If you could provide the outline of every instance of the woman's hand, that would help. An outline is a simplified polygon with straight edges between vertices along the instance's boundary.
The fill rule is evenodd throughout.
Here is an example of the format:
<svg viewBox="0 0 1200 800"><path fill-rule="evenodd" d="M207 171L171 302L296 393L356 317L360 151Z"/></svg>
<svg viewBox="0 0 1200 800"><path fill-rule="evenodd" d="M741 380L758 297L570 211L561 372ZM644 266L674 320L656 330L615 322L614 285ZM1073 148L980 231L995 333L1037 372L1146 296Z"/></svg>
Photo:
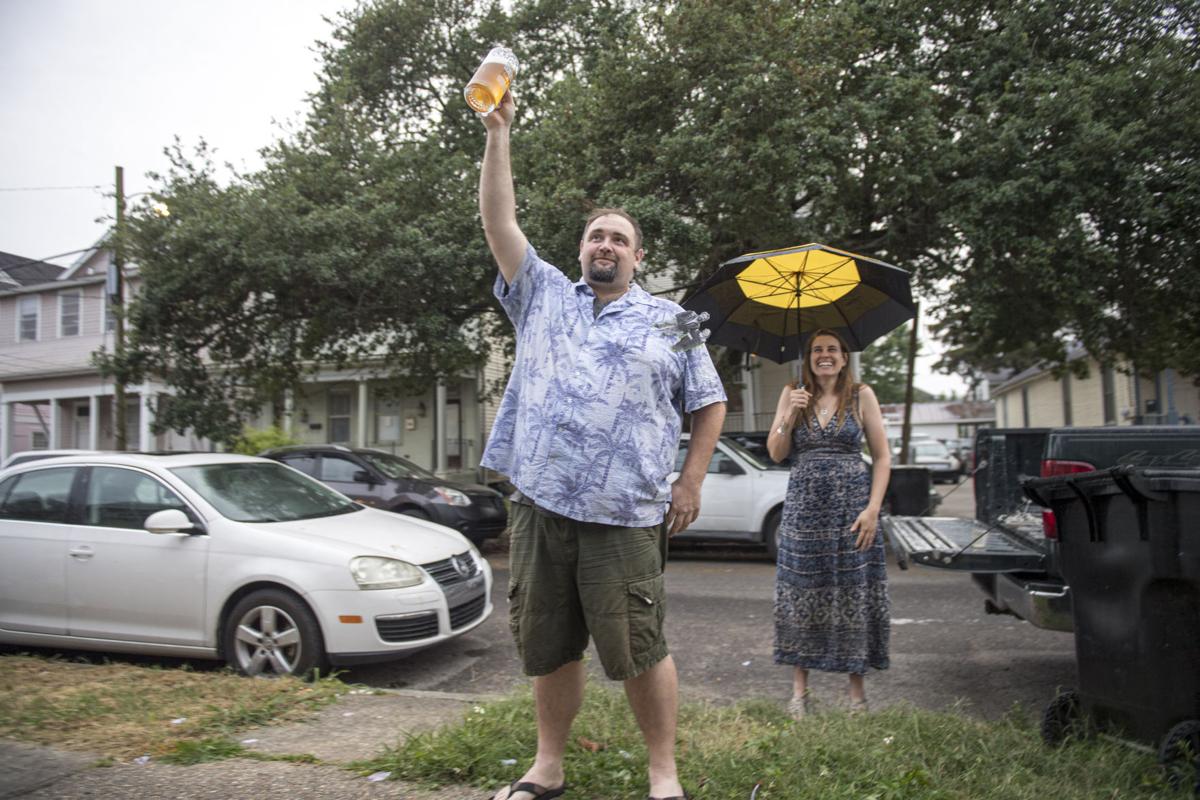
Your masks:
<svg viewBox="0 0 1200 800"><path fill-rule="evenodd" d="M879 510L868 505L857 517L850 530L858 534L855 543L855 548L860 552L869 549L875 540L878 524Z"/></svg>
<svg viewBox="0 0 1200 800"><path fill-rule="evenodd" d="M793 420L808 407L811 399L811 394L802 386L789 390L786 400L786 419Z"/></svg>

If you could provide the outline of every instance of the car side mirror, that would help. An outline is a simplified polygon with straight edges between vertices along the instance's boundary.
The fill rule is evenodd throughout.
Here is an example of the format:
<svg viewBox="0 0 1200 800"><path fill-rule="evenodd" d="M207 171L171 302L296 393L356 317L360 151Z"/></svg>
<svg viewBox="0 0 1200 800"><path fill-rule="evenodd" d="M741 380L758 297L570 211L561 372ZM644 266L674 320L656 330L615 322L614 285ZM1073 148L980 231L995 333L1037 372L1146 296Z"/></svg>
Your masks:
<svg viewBox="0 0 1200 800"><path fill-rule="evenodd" d="M352 481L356 483L365 483L369 485L375 485L376 482L371 473L367 470L357 470L352 476Z"/></svg>
<svg viewBox="0 0 1200 800"><path fill-rule="evenodd" d="M168 534L200 532L183 511L176 509L164 509L149 515L146 519L143 527L152 534Z"/></svg>

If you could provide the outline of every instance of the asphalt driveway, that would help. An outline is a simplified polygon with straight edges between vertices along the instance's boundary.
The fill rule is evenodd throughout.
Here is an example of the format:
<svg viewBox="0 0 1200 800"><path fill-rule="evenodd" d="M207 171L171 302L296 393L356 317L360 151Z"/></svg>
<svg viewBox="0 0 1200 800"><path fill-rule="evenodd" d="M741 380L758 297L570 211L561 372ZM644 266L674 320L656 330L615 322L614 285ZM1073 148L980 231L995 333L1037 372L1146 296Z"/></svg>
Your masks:
<svg viewBox="0 0 1200 800"><path fill-rule="evenodd" d="M985 615L982 597L967 575L921 567L903 571L890 562L889 575L892 604L892 664L889 670L868 676L868 695L876 707L905 702L936 710L959 705L965 712L993 719L1018 705L1038 715L1060 686L1073 686L1076 676L1072 635L1041 630L1012 617ZM759 553L734 549L679 549L674 551L667 575L667 636L680 671L681 691L685 697L721 703L753 698L786 700L790 691L789 668L773 664L771 654L774 566ZM495 614L475 631L434 649L397 662L354 668L345 678L375 686L476 693L500 693L524 682L508 632L504 592L508 578L505 554L493 551L489 556L496 573ZM843 691L844 677L816 674L811 682L819 702L836 703ZM969 516L974 513L969 482L948 496L939 513ZM597 679L604 680L598 663L593 659L588 666ZM938 487L946 495L953 487Z"/></svg>

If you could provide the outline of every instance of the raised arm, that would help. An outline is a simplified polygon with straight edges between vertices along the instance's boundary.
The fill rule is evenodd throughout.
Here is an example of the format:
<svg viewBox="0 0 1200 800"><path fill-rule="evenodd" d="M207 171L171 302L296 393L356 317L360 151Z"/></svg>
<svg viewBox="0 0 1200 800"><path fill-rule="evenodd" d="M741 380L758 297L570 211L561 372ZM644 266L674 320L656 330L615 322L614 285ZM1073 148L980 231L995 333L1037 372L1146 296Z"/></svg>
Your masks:
<svg viewBox="0 0 1200 800"><path fill-rule="evenodd" d="M487 132L487 141L480 176L479 199L484 232L493 255L506 282L512 283L525 256L527 241L517 222L515 196L512 174L509 136L515 112L515 104L511 92L505 95L499 107L482 118Z"/></svg>

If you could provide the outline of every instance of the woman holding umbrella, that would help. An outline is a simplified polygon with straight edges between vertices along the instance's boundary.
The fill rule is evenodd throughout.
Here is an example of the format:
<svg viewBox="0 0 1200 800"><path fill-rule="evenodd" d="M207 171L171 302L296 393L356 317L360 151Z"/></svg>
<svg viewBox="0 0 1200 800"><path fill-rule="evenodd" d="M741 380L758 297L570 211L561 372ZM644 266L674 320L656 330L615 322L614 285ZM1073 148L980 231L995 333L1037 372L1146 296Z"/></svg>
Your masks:
<svg viewBox="0 0 1200 800"><path fill-rule="evenodd" d="M882 539L876 536L879 515L890 474L890 456L879 402L870 387L856 382L850 372L848 346L835 332L823 329L811 334L802 353L802 386L787 385L782 392L767 443L770 454L777 462L793 453L793 463L780 526L774 618L776 663L793 665L793 695L787 710L800 720L809 708L808 670L848 673L850 712L866 711L864 675L868 668L887 669L890 610ZM860 455L864 434L874 462L869 470Z"/></svg>

